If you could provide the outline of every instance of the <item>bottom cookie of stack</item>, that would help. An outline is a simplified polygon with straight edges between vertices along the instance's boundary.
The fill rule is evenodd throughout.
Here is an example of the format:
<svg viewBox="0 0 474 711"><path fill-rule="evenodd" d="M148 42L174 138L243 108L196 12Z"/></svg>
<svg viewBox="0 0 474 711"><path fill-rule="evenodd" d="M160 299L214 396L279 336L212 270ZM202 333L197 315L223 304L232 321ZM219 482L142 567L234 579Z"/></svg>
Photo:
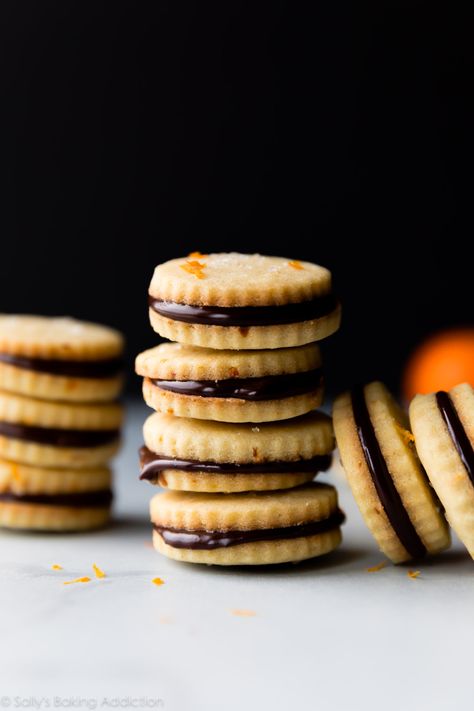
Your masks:
<svg viewBox="0 0 474 711"><path fill-rule="evenodd" d="M47 531L76 531L93 529L106 525L110 518L112 497L111 484L111 470L106 467L94 469L57 469L37 467L0 460L0 526L12 529Z"/></svg>
<svg viewBox="0 0 474 711"><path fill-rule="evenodd" d="M340 527L346 517L339 508L336 488L325 484L311 483L290 490L274 492L251 492L232 494L204 494L188 492L168 491L154 496L150 505L151 518L154 529L153 537L154 547L169 558L187 562L222 565L255 565L296 562L326 554L337 548L342 540Z"/></svg>

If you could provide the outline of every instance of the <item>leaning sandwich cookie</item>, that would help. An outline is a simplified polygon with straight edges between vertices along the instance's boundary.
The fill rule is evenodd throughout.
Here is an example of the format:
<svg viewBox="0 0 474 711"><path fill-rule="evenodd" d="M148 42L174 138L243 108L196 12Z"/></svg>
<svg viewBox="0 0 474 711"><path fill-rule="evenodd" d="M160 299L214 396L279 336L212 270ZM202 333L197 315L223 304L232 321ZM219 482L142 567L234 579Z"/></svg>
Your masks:
<svg viewBox="0 0 474 711"><path fill-rule="evenodd" d="M331 419L322 413L314 412L289 420L255 425L251 423L238 424L198 420L159 413L149 416L144 425L144 446L141 451L142 478L167 488L193 492L221 492L225 493L258 490L286 489L311 481L318 472L326 470L330 465L334 442Z"/></svg>
<svg viewBox="0 0 474 711"><path fill-rule="evenodd" d="M174 343L165 343L141 353L136 360L136 372L144 377L143 392L146 403L157 411L178 416L232 422L260 422L288 419L308 412L321 404L323 393L323 384L320 351L317 345L313 344L285 349L242 351L223 350L219 351Z"/></svg>
<svg viewBox="0 0 474 711"><path fill-rule="evenodd" d="M336 437L343 466L358 506L367 525L383 553L394 563L399 563L439 552L450 545L449 530L422 466L416 454L406 417L382 383L374 382L338 397L334 403L333 418Z"/></svg>
<svg viewBox="0 0 474 711"><path fill-rule="evenodd" d="M12 315L0 314L0 389L22 395L56 401L81 402L97 402L115 399L120 392L123 380L122 372L123 368L122 357L124 343L122 335L114 329L93 323L78 321L74 319L24 315Z"/></svg>
<svg viewBox="0 0 474 711"><path fill-rule="evenodd" d="M474 558L474 390L470 384L465 383L456 386L448 392L441 391L436 393L416 396L410 404L409 413L411 426L416 440L417 451L432 485L444 507L448 521L468 550Z"/></svg>
<svg viewBox="0 0 474 711"><path fill-rule="evenodd" d="M161 553L173 559L187 562L222 565L256 565L295 562L326 554L337 548L342 539L340 528L345 516L338 507L337 493L333 486L313 483L297 488L280 492L257 492L234 494L205 494L174 492L167 492L154 496L150 505L154 546Z"/></svg>
<svg viewBox="0 0 474 711"><path fill-rule="evenodd" d="M279 257L269 257L256 254L220 253L171 260L156 267L149 289L149 314L152 327L163 337L185 344L218 349L269 349L301 345L323 339L335 332L340 325L340 305L332 289L331 274L326 268L307 262L301 262Z"/></svg>
<svg viewBox="0 0 474 711"><path fill-rule="evenodd" d="M112 498L110 469L106 467L91 469L58 469L38 467L0 460L0 526L12 529L52 531L72 531L92 529L106 524L109 518Z"/></svg>

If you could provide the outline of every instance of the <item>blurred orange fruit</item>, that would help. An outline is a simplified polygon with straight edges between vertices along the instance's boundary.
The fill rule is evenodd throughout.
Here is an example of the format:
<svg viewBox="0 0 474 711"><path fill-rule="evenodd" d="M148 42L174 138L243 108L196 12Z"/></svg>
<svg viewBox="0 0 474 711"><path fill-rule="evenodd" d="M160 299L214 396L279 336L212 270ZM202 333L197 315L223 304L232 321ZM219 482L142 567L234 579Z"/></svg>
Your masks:
<svg viewBox="0 0 474 711"><path fill-rule="evenodd" d="M436 334L417 347L409 359L405 368L402 386L404 396L409 400L417 393L425 394L442 390L447 390L464 381L474 385L474 327L444 331Z"/></svg>

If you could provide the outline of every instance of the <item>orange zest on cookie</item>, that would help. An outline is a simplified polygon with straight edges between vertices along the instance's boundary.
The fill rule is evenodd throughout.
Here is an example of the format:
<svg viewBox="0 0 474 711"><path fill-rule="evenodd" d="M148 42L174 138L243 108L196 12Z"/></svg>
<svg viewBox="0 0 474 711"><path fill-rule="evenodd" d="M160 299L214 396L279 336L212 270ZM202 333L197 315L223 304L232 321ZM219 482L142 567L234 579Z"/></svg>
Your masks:
<svg viewBox="0 0 474 711"><path fill-rule="evenodd" d="M408 430L404 428L397 423L396 422L396 426L398 431L405 443L409 445L413 445L415 441L415 439L412 433Z"/></svg>
<svg viewBox="0 0 474 711"><path fill-rule="evenodd" d="M245 617L252 617L256 615L256 612L252 610L248 609L235 609L231 610L231 612L234 616Z"/></svg>
<svg viewBox="0 0 474 711"><path fill-rule="evenodd" d="M83 576L72 580L70 581L66 581L62 584L67 585L78 583L86 583L91 581L91 578L87 576Z"/></svg>
<svg viewBox="0 0 474 711"><path fill-rule="evenodd" d="M407 575L410 579L417 579L420 575L420 571L418 570L408 570Z"/></svg>
<svg viewBox="0 0 474 711"><path fill-rule="evenodd" d="M205 279L205 274L204 276L203 271L207 265L196 260L187 260L184 264L180 265L180 268L189 273L193 275L199 279Z"/></svg>
<svg viewBox="0 0 474 711"><path fill-rule="evenodd" d="M288 262L288 266L289 266L296 270L304 270L304 268L300 261L298 260L293 260Z"/></svg>
<svg viewBox="0 0 474 711"><path fill-rule="evenodd" d="M203 254L198 251L193 251L195 252L191 252L188 256L188 259L200 259L204 258L208 256L207 254Z"/></svg>
<svg viewBox="0 0 474 711"><path fill-rule="evenodd" d="M381 570L385 567L386 567L387 563L386 561L383 561L379 563L366 569L369 573L377 572Z"/></svg>
<svg viewBox="0 0 474 711"><path fill-rule="evenodd" d="M57 564L53 564L51 567L52 570L58 571L63 569L63 567L61 565Z"/></svg>
<svg viewBox="0 0 474 711"><path fill-rule="evenodd" d="M99 568L96 564L93 564L92 567L95 574L96 578L102 578L106 577L106 575L104 571Z"/></svg>
<svg viewBox="0 0 474 711"><path fill-rule="evenodd" d="M164 580L159 577L155 577L157 578L152 579L152 581L155 585L160 586L164 584Z"/></svg>

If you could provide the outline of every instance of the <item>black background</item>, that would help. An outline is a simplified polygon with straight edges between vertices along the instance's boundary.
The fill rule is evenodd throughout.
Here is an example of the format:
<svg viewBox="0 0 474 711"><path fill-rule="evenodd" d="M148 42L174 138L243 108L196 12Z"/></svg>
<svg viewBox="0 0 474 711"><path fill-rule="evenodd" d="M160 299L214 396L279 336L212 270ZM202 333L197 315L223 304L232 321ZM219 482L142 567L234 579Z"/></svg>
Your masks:
<svg viewBox="0 0 474 711"><path fill-rule="evenodd" d="M470 103L473 84L472 19L465 3L375 2L371 3L229 2L99 2L4 0L0 3L0 169L4 175L1 202L0 310L72 315L113 324L127 333L130 356L156 341L146 315L146 290L155 263L193 251L255 251L317 261L331 268L344 303L343 329L325 347L332 391L377 376L397 388L402 367L412 348L433 330L471 321L472 262L465 256L465 244L472 241L473 112Z"/></svg>

